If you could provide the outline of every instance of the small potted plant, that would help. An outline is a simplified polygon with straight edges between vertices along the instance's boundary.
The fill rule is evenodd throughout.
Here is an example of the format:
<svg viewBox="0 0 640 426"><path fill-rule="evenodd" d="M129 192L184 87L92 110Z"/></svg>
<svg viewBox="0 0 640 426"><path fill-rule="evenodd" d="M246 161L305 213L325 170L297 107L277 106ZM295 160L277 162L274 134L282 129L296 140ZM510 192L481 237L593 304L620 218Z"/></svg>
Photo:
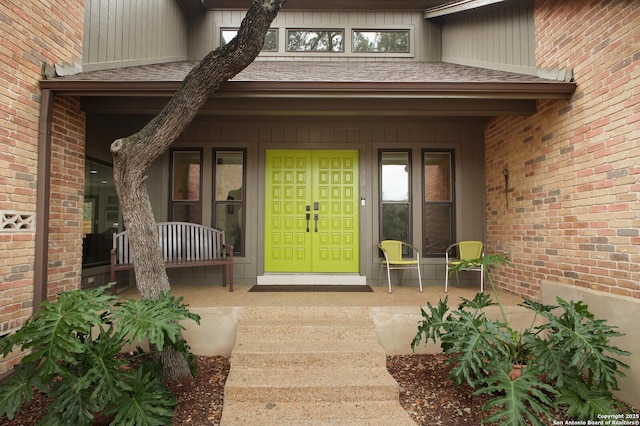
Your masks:
<svg viewBox="0 0 640 426"><path fill-rule="evenodd" d="M490 269L511 262L503 255L488 255L468 263L483 263L496 302L486 293L479 293L471 300L463 298L457 309L449 310L447 297L435 306L428 303L427 309L421 308L423 319L419 324L417 333L411 345L413 349L423 340L439 341L444 352L450 356L447 362L452 366L450 376L457 385L466 382L479 394L488 392L492 397L482 409L498 408L484 422L499 422L503 425L519 425L525 417L534 425L543 425L540 416L552 420L552 410L564 410L566 416L582 419L594 419L599 414L615 414L624 409L613 397L612 390L618 389L617 376L625 376L620 369L629 367L614 356L622 356L630 354L612 345L609 339L622 335L603 320L596 319L582 302L568 302L558 298L558 306L546 305L525 299L521 305L534 313L532 324L523 330L513 330L492 280ZM484 309L496 304L502 314L497 321L487 317ZM456 267L463 269L467 264L462 263ZM538 325L538 318L545 320Z"/></svg>

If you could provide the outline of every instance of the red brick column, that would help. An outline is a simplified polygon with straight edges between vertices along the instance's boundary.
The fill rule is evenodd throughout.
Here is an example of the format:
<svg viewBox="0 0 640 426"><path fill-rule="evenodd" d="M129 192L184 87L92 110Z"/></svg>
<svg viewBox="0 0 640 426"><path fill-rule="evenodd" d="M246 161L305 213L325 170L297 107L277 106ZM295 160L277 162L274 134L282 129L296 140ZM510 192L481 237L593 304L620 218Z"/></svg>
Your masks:
<svg viewBox="0 0 640 426"><path fill-rule="evenodd" d="M18 327L31 315L33 308L35 253L36 194L38 151L38 127L40 111L40 93L39 86L43 63L51 65L81 61L84 12L84 0L1 0L0 5L0 90L0 335ZM66 144L72 149L77 149L84 136L84 118L79 116L77 102L64 106L62 101L56 105L56 121L65 114L75 114L72 133L64 136L60 130L54 130L54 143L56 147ZM79 284L79 267L74 266L65 272L65 278L56 276L57 282L51 282L53 288L68 287ZM78 221L77 212L66 212L67 225L53 232L66 232ZM75 203L81 203L82 194L76 191L84 185L74 176ZM16 360L9 359L0 363L0 373ZM75 153L65 151L63 155L83 158L82 151ZM56 250L55 238L52 234L52 249ZM64 256L78 256L74 248L74 253Z"/></svg>
<svg viewBox="0 0 640 426"><path fill-rule="evenodd" d="M640 4L633 0L609 2L535 0L536 49L537 65L541 67L573 69L578 87L570 101L538 101L538 114L527 118L500 118L492 120L486 127L486 145L488 250L508 253L514 262L514 268L506 268L495 277L501 287L535 298L540 296L540 283L547 280L640 299L640 50ZM509 188L505 195L504 166L509 170Z"/></svg>

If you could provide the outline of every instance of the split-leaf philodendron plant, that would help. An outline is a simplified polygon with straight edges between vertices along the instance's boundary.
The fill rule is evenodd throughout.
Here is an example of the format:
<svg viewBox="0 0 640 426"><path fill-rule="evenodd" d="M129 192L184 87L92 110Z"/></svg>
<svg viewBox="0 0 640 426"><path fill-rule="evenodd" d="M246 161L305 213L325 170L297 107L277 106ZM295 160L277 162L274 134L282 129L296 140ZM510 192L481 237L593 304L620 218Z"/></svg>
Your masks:
<svg viewBox="0 0 640 426"><path fill-rule="evenodd" d="M10 420L25 402L33 398L35 388L50 395L51 401L41 425L92 425L97 414L114 417L111 424L160 425L171 424L176 398L163 384L161 378L162 365L158 353L168 344L184 355L195 375L195 359L182 335L183 326L179 322L188 319L199 322L200 317L188 311L181 298L175 299L171 294L163 293L155 300L121 300L107 293L108 286L93 289L68 291L58 294L57 300L44 302L40 310L17 331L0 341L0 351L5 357L16 348L28 352L14 368L14 374L3 381L0 387L0 415L5 414ZM119 356L124 346L147 340L150 347L159 352L145 352L140 348L130 356Z"/></svg>
<svg viewBox="0 0 640 426"><path fill-rule="evenodd" d="M424 338L425 344L431 339L435 343L439 340L444 353L450 355L448 362L452 367L450 376L457 385L466 382L475 389L477 394L488 394L492 397L482 408L486 410L499 407L484 419L485 423L498 422L502 425L520 425L525 417L533 425L543 425L540 416L552 419L552 410L561 410L568 418L595 419L600 414L619 414L624 408L613 398L612 391L618 389L617 376L625 376L620 369L629 367L616 357L630 354L613 345L610 340L621 335L614 327L595 317L581 301L567 301L557 298L558 306L546 305L525 299L521 305L534 313L532 324L524 330L513 330L491 277L490 268L511 263L503 255L487 255L482 258L460 263L453 271L463 269L470 264L483 263L489 283L497 302L493 302L487 293L478 293L473 300L462 298L462 302L456 310L449 310L447 297L435 306L428 302L427 309L421 309L423 318L411 346L414 350ZM500 310L500 319L494 320L487 317L484 308L496 304ZM515 364L522 365L520 378L511 379L510 374Z"/></svg>

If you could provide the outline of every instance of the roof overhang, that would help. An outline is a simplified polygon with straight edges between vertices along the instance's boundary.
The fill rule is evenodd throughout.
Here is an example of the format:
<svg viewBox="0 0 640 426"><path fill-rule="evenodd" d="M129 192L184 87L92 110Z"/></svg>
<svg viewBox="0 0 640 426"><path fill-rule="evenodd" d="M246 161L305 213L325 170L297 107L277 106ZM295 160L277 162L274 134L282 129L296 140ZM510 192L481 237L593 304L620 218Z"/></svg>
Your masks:
<svg viewBox="0 0 640 426"><path fill-rule="evenodd" d="M418 11L448 3L452 0L319 0L287 0L282 10L330 10L334 11L343 10L405 10ZM207 9L247 9L251 6L252 0L202 0L202 2ZM178 0L181 1L193 1L191 0Z"/></svg>
<svg viewBox="0 0 640 426"><path fill-rule="evenodd" d="M228 81L222 84L216 92L226 97L259 98L369 98L462 99L476 98L489 99L566 99L575 91L575 84L562 82L546 83L508 83L448 82L403 83L391 82L387 83L373 82L283 82L279 81L263 82ZM52 90L59 94L74 96L171 96L180 86L182 82L150 81L69 81L43 80L40 88Z"/></svg>
<svg viewBox="0 0 640 426"><path fill-rule="evenodd" d="M540 78L449 64L405 63L276 63L264 61L255 62L231 80L224 83L212 94L210 102L201 113L253 115L298 115L302 114L335 115L456 115L461 116L480 115L487 116L535 113L537 99L567 99L575 92L576 83L545 80ZM63 95L82 97L87 109L96 113L100 108L114 111L146 111L153 112L179 89L185 76L193 68L193 63L178 62L172 63L93 72L41 81L41 88Z"/></svg>
<svg viewBox="0 0 640 426"><path fill-rule="evenodd" d="M435 18L471 10L481 7L504 2L509 0L460 0L456 1L449 1L442 4L429 7L424 10L424 18L427 19Z"/></svg>

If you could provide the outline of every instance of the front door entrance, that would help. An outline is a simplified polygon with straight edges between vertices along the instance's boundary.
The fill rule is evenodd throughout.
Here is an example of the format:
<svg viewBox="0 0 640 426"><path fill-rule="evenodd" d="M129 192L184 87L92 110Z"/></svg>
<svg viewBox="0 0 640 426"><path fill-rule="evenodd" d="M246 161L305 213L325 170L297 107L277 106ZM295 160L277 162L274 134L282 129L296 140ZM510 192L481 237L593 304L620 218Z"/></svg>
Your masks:
<svg viewBox="0 0 640 426"><path fill-rule="evenodd" d="M328 150L266 150L265 202L265 272L328 273L359 273L358 151Z"/></svg>

